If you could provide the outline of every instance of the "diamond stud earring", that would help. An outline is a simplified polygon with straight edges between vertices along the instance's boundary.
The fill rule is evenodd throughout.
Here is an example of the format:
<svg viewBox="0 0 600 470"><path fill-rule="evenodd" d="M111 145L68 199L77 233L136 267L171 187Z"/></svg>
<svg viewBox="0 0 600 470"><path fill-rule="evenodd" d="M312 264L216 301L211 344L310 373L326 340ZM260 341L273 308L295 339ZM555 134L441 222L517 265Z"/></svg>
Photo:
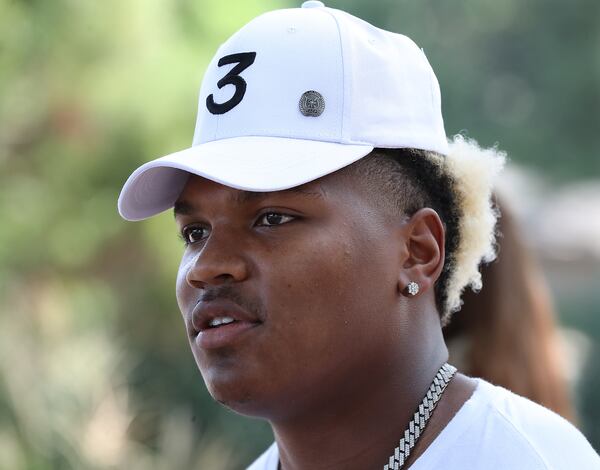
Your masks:
<svg viewBox="0 0 600 470"><path fill-rule="evenodd" d="M415 296L417 295L419 291L419 287L418 283L417 283L413 281L409 282L406 288L409 295L411 296Z"/></svg>

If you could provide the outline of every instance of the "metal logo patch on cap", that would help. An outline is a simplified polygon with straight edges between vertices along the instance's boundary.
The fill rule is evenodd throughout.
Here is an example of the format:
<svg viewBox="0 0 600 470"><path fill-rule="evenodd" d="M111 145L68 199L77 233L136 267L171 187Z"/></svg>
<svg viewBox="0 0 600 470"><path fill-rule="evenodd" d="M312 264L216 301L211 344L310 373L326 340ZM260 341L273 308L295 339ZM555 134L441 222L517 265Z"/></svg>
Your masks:
<svg viewBox="0 0 600 470"><path fill-rule="evenodd" d="M323 97L319 92L312 90L303 93L300 99L299 106L301 113L305 116L316 117L320 116L323 112L325 108L325 101Z"/></svg>

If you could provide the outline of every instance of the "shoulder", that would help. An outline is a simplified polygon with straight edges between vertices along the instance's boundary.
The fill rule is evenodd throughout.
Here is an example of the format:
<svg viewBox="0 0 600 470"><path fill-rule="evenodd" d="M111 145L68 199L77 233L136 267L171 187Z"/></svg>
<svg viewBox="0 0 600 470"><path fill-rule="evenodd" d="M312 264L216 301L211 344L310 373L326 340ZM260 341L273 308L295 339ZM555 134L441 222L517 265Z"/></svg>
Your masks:
<svg viewBox="0 0 600 470"><path fill-rule="evenodd" d="M495 386L481 379L477 379L477 386L474 392L430 446L414 463L410 470L428 470L432 468L444 468L448 470L461 470L467 468L503 470L543 470L600 469L600 458L582 434L571 424L551 411L525 398L519 396L501 387Z"/></svg>
<svg viewBox="0 0 600 470"><path fill-rule="evenodd" d="M548 470L572 468L600 468L600 458L580 431L564 418L538 404L498 386L493 385L483 380L478 379L477 393L481 396L483 405L489 410L489 416L490 424L495 424L501 438L513 443L531 453L531 457L539 461L540 467Z"/></svg>
<svg viewBox="0 0 600 470"><path fill-rule="evenodd" d="M274 443L253 462L246 470L277 470L278 466L279 458L278 451L276 443Z"/></svg>

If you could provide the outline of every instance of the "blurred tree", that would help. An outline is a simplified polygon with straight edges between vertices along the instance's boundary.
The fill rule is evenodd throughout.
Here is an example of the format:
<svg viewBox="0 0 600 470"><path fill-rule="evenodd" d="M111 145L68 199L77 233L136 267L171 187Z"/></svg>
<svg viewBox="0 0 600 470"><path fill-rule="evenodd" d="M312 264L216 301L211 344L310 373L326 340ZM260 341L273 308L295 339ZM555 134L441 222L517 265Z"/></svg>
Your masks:
<svg viewBox="0 0 600 470"><path fill-rule="evenodd" d="M401 32L412 38L425 50L441 84L446 131L450 135L464 130L483 145L489 146L498 143L516 162L544 169L547 175L556 181L600 175L600 159L598 155L598 125L600 118L600 3L595 0L530 0L526 2L515 0L469 0L458 2L441 2L433 0L381 0L375 3L364 0L330 0L328 6L345 9L385 29Z"/></svg>
<svg viewBox="0 0 600 470"><path fill-rule="evenodd" d="M66 0L47 2L1 0L0 5L0 306L2 311L0 381L0 468L102 468L116 464L120 468L237 468L257 454L271 435L266 426L255 426L222 409L209 398L191 356L173 294L174 276L182 249L169 214L146 224L127 224L116 213L116 198L125 178L135 166L149 158L190 145L194 122L198 86L205 66L224 37L261 12L281 6L275 1L240 1L236 3L133 1L82 2Z"/></svg>

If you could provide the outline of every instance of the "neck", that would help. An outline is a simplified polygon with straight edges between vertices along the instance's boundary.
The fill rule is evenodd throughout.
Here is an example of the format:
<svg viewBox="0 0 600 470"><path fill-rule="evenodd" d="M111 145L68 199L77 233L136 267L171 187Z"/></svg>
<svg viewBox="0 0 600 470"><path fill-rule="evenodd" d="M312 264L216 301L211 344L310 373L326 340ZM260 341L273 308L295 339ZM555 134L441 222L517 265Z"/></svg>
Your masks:
<svg viewBox="0 0 600 470"><path fill-rule="evenodd" d="M298 413L280 420L271 421L280 454L283 470L319 470L343 468L354 469L381 469L402 435L441 365L447 360L448 354L441 333L438 320L437 327L429 329L416 328L413 334L403 335L412 344L408 352L396 336L389 338L392 353L374 363L365 363L362 373L358 371L343 384L322 395L323 399Z"/></svg>

